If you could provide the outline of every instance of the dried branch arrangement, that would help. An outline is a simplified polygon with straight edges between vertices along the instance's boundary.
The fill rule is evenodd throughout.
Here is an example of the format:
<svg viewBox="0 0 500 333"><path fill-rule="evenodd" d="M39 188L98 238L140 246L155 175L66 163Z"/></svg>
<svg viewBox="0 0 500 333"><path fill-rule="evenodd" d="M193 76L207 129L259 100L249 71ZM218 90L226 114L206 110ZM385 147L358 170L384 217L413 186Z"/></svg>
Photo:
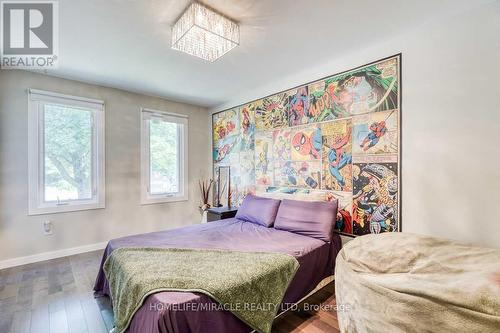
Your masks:
<svg viewBox="0 0 500 333"><path fill-rule="evenodd" d="M211 189L213 184L213 180L211 179L209 180L199 180L199 186L201 195L202 203L201 210L206 210L210 208L209 199Z"/></svg>

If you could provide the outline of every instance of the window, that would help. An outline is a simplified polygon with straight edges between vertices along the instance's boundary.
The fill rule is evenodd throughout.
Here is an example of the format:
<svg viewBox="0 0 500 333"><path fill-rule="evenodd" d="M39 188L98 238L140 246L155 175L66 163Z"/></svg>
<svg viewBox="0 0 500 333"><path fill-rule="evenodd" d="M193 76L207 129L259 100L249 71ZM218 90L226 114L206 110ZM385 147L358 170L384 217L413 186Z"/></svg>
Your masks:
<svg viewBox="0 0 500 333"><path fill-rule="evenodd" d="M187 150L188 120L186 116L145 109L141 109L141 204L147 204L187 200Z"/></svg>
<svg viewBox="0 0 500 333"><path fill-rule="evenodd" d="M104 105L102 101L87 99L30 89L29 94L29 213L31 215L103 208L105 204L104 181Z"/></svg>

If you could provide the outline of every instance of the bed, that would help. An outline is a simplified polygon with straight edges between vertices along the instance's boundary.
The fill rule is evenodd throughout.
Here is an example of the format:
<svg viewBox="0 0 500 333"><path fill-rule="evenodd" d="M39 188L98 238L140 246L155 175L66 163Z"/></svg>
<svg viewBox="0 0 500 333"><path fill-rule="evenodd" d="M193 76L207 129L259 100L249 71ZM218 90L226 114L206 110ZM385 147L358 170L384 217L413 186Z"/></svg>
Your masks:
<svg viewBox="0 0 500 333"><path fill-rule="evenodd" d="M216 249L243 251L272 252L289 254L296 258L300 265L283 298L283 305L296 303L322 283L332 278L335 267L335 259L341 247L341 239L335 234L330 242L310 237L232 218L226 220L191 226L178 229L130 236L111 240L106 247L94 288L97 295L110 296L109 286L102 267L110 254L118 248L146 247L161 248ZM166 291L153 294L147 297L142 305L133 317L127 332L132 333L157 333L250 332L253 330L230 312L211 305L216 302L206 295L199 293ZM190 311L200 304L204 305L206 310Z"/></svg>

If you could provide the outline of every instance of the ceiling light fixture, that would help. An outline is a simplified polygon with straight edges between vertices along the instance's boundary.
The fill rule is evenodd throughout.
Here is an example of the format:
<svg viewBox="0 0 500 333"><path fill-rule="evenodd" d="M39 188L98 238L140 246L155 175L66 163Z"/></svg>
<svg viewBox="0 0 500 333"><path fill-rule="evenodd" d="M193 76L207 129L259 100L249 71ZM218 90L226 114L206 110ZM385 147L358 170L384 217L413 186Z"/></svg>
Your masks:
<svg viewBox="0 0 500 333"><path fill-rule="evenodd" d="M235 22L223 16L211 9L199 3L193 2L186 10L173 26L172 31L172 48L212 62L225 54L238 45L240 36L239 27Z"/></svg>

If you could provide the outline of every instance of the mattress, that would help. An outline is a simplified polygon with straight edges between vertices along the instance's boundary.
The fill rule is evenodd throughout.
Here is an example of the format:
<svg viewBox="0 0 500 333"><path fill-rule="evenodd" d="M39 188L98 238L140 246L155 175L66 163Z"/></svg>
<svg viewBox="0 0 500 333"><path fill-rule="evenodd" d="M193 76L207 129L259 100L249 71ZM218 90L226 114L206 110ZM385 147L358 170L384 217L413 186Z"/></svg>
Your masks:
<svg viewBox="0 0 500 333"><path fill-rule="evenodd" d="M237 220L233 218L206 224L195 225L177 229L130 236L111 240L106 247L94 288L97 294L109 296L109 287L102 268L107 256L115 249L123 247L156 247L222 249L245 251L277 252L290 254L299 261L300 266L284 297L283 307L295 303L314 289L321 280L333 274L336 256L341 247L341 241L337 234L330 243L313 238ZM132 333L158 333L251 332L250 328L230 312L204 294L187 292L159 292L148 297L142 306L136 313L127 332Z"/></svg>

